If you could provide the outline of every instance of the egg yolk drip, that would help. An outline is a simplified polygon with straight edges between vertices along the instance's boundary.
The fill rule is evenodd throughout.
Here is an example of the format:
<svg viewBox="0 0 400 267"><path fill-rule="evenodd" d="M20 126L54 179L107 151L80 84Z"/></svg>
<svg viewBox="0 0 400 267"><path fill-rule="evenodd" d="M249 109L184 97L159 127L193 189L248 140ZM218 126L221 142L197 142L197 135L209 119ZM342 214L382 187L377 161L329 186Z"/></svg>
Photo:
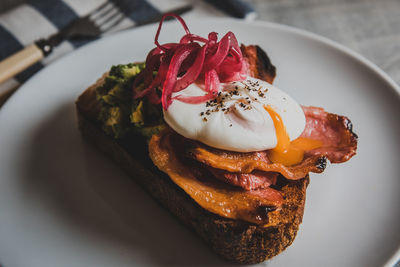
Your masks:
<svg viewBox="0 0 400 267"><path fill-rule="evenodd" d="M277 140L277 144L275 148L271 149L268 154L270 160L274 163L280 163L286 166L290 166L299 163L303 160L305 150L310 150L318 148L322 146L322 141L299 137L291 142L285 126L280 115L269 105L263 108L268 112L272 119L275 127Z"/></svg>

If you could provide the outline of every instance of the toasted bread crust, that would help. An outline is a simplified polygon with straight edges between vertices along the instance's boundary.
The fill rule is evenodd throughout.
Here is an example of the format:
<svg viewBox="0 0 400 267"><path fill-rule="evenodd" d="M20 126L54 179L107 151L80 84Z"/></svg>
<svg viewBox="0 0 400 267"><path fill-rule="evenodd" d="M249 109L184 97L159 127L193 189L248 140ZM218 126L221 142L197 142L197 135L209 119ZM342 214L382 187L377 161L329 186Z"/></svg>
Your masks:
<svg viewBox="0 0 400 267"><path fill-rule="evenodd" d="M92 144L111 158L123 169L129 174L154 197L157 201L182 221L186 225L197 233L216 253L229 260L240 263L247 264L260 263L280 253L294 241L303 216L306 194L306 188L309 182L308 176L300 180L288 181L280 188L285 200L281 210L268 213L269 219L269 225L257 225L242 221L225 218L209 212L201 207L194 201L180 188L172 182L168 175L160 171L152 164L142 140L137 143L126 143L122 141L118 141L107 135L102 131L96 116L99 109L95 94L95 88L102 84L104 80L104 75L95 84L86 89L76 102L78 122L78 126L85 140ZM139 142L143 149L138 153Z"/></svg>
<svg viewBox="0 0 400 267"><path fill-rule="evenodd" d="M244 57L246 58L249 64L250 74L252 76L268 82L272 84L273 80L275 79L276 73L276 67L272 64L270 59L263 49L257 45L249 45L247 46L242 44L240 47Z"/></svg>

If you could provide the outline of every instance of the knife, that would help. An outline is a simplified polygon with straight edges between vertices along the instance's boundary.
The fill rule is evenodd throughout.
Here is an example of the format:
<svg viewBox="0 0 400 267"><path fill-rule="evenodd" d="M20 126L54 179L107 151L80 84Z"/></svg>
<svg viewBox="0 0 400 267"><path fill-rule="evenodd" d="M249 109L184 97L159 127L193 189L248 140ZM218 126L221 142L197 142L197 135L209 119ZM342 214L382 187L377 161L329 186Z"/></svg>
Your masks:
<svg viewBox="0 0 400 267"><path fill-rule="evenodd" d="M227 14L234 17L243 19L248 20L253 20L255 19L257 15L255 11L251 5L241 0L204 0L206 2L221 10Z"/></svg>

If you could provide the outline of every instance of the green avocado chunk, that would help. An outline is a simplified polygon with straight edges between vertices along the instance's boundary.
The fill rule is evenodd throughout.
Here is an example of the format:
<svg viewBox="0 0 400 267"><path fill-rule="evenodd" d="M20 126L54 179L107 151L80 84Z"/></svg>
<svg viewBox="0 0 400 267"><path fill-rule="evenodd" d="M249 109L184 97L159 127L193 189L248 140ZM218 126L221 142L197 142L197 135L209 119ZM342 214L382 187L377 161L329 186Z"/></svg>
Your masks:
<svg viewBox="0 0 400 267"><path fill-rule="evenodd" d="M96 96L101 105L101 110L98 117L104 131L115 139L119 139L124 137L130 133L138 133L147 139L156 134L165 127L161 104L155 105L148 102L147 98L137 99L133 99L132 90L133 84L137 76L145 67L145 63L130 63L112 66L103 84L96 89ZM139 85L140 88L145 86Z"/></svg>

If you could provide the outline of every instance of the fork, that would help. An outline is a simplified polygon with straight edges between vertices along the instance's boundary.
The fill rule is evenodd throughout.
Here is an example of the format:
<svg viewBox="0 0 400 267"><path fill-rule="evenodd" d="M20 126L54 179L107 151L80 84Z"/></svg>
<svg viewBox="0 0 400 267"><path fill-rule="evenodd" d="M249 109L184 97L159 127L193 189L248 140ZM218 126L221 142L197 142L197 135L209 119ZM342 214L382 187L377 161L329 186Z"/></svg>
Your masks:
<svg viewBox="0 0 400 267"><path fill-rule="evenodd" d="M116 6L107 1L85 16L75 20L58 32L46 39L40 39L23 49L8 57L1 62L0 63L0 83L5 81L24 70L35 63L52 53L54 47L55 47L65 40L72 40L82 38L95 38L105 33L110 31L122 21L125 17ZM137 26L158 21L162 16L164 14L160 14L134 25ZM182 14L192 9L192 6L186 6L167 12L170 13Z"/></svg>
<svg viewBox="0 0 400 267"><path fill-rule="evenodd" d="M115 6L108 2L106 2L85 16L75 20L58 32L46 39L41 39L28 46L3 60L0 64L0 83L14 76L50 54L56 46L65 40L69 40L86 37L87 38L94 38L109 30L120 22L125 17L117 9Z"/></svg>

